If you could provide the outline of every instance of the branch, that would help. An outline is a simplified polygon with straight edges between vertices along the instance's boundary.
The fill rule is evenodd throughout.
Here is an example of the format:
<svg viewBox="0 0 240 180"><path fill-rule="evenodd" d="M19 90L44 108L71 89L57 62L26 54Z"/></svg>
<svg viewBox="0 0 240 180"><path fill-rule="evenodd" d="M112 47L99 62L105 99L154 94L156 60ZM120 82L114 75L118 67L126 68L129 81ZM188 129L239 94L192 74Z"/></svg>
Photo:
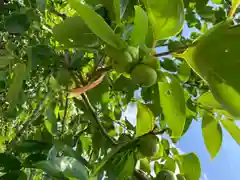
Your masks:
<svg viewBox="0 0 240 180"><path fill-rule="evenodd" d="M154 54L155 57L160 57L170 55L174 53L181 53L187 49L187 48L196 46L196 42L193 43L189 45L187 45L183 47L179 48L175 50L168 51L160 53Z"/></svg>
<svg viewBox="0 0 240 180"><path fill-rule="evenodd" d="M109 142L113 145L117 145L117 144L114 139L113 139L109 136L107 132L99 120L95 112L95 110L91 104L86 94L82 93L84 94L81 94L81 96L87 109L89 110L95 122L100 129L101 133L105 136L105 138L109 140ZM78 80L73 72L71 72L72 76L74 80L77 85L81 84L81 81ZM80 75L81 80L83 80L82 76Z"/></svg>
<svg viewBox="0 0 240 180"><path fill-rule="evenodd" d="M63 121L62 133L64 133L66 125L66 118L68 107L68 95L67 93L66 98L64 110Z"/></svg>
<svg viewBox="0 0 240 180"><path fill-rule="evenodd" d="M29 118L30 119L27 119L23 125L23 127L21 129L17 130L16 134L13 140L12 138L12 141L10 141L9 145L13 145L17 140L23 133L27 127L35 121L38 117L37 115L39 111L40 111L46 100L51 93L52 92L48 92L48 94L47 92L44 98L37 106L34 110L32 114Z"/></svg>

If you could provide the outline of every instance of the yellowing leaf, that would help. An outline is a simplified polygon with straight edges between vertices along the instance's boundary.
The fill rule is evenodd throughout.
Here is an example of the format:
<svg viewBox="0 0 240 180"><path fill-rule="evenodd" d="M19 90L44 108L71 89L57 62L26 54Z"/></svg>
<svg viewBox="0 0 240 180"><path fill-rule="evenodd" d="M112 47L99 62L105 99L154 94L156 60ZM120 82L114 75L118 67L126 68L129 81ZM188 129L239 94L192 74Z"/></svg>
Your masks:
<svg viewBox="0 0 240 180"><path fill-rule="evenodd" d="M160 82L158 83L160 95L160 101L162 109L164 115L164 119L172 131L173 132L172 137L180 137L182 134L184 128L186 117L186 111L185 98L183 89L179 83L179 82L173 75L169 74L165 77L164 82Z"/></svg>
<svg viewBox="0 0 240 180"><path fill-rule="evenodd" d="M154 126L155 119L151 111L148 107L141 103L137 103L137 114L136 131L136 135L137 137L145 134L153 130Z"/></svg>
<svg viewBox="0 0 240 180"><path fill-rule="evenodd" d="M221 120L221 123L223 126L233 138L234 138L236 142L240 145L240 128L233 122L235 121L227 120Z"/></svg>
<svg viewBox="0 0 240 180"><path fill-rule="evenodd" d="M104 19L93 10L86 5L82 4L80 1L76 0L68 0L69 4L70 4L71 8L75 9L78 15L80 15L83 20L87 25L92 32L108 44L118 49L123 49L127 47L126 43L118 36L117 36L111 28L104 20Z"/></svg>
<svg viewBox="0 0 240 180"><path fill-rule="evenodd" d="M148 19L147 15L143 9L139 6L135 6L135 14L134 25L131 37L131 44L134 46L136 46L140 44L144 44L145 40L148 30Z"/></svg>
<svg viewBox="0 0 240 180"><path fill-rule="evenodd" d="M203 117L202 124L202 133L204 140L205 145L212 159L216 156L219 151L222 144L222 131L221 127L217 121L210 113L206 112L205 112Z"/></svg>
<svg viewBox="0 0 240 180"><path fill-rule="evenodd" d="M180 172L183 173L187 180L199 180L201 175L201 167L200 162L196 154L192 153L188 153L190 154L185 154L180 156L179 158L181 162L180 163Z"/></svg>
<svg viewBox="0 0 240 180"><path fill-rule="evenodd" d="M184 21L184 8L183 1L181 0L145 0L145 5L148 13L149 19L153 27L154 31L155 40L160 40L169 38L175 35L180 32L183 27Z"/></svg>

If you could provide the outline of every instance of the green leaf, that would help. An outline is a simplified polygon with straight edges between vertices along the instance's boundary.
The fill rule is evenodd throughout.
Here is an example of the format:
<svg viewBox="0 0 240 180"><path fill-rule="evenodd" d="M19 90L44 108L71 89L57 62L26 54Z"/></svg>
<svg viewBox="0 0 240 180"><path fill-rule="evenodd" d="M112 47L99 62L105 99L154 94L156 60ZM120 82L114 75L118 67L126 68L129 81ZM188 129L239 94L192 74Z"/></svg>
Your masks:
<svg viewBox="0 0 240 180"><path fill-rule="evenodd" d="M137 103L137 114L136 131L136 136L138 137L147 133L153 130L154 126L155 119L150 109L145 105L141 103Z"/></svg>
<svg viewBox="0 0 240 180"><path fill-rule="evenodd" d="M123 49L127 48L127 46L125 42L118 36L117 36L111 28L104 20L101 16L100 16L93 10L86 5L82 4L77 0L68 0L69 3L72 8L76 10L76 12L80 15L83 20L87 25L91 31L101 39L111 46L112 46L118 49Z"/></svg>
<svg viewBox="0 0 240 180"><path fill-rule="evenodd" d="M27 176L25 172L21 171L13 171L8 173L7 173L1 176L0 175L0 180L10 180L14 179L19 180L26 180L27 178Z"/></svg>
<svg viewBox="0 0 240 180"><path fill-rule="evenodd" d="M186 82L187 82L191 74L191 69L188 64L184 61L182 61L180 65L179 64L177 69L178 73L178 77L179 77L181 81Z"/></svg>
<svg viewBox="0 0 240 180"><path fill-rule="evenodd" d="M113 0L113 3L115 15L115 19L117 24L120 24L121 22L120 7L120 0Z"/></svg>
<svg viewBox="0 0 240 180"><path fill-rule="evenodd" d="M232 0L232 5L229 15L232 16L233 16L233 15L238 7L240 3L240 0Z"/></svg>
<svg viewBox="0 0 240 180"><path fill-rule="evenodd" d="M221 127L218 122L213 116L213 115L206 111L205 110L202 122L202 133L204 140L205 145L212 159L216 156L220 149L222 144L222 131Z"/></svg>
<svg viewBox="0 0 240 180"><path fill-rule="evenodd" d="M51 144L44 142L42 142L34 140L25 140L21 141L15 145L13 147L16 152L21 153L36 153L40 152L47 151L51 148Z"/></svg>
<svg viewBox="0 0 240 180"><path fill-rule="evenodd" d="M150 163L148 159L146 158L142 158L144 159L140 159L140 169L147 173L150 173L151 171Z"/></svg>
<svg viewBox="0 0 240 180"><path fill-rule="evenodd" d="M9 101L10 107L8 107L12 110L17 104L19 100L20 94L22 90L23 81L26 79L27 71L26 65L21 63L16 64L16 65L14 69L14 73L12 82L9 87L7 95L7 100Z"/></svg>
<svg viewBox="0 0 240 180"><path fill-rule="evenodd" d="M146 37L148 30L148 18L146 12L139 6L135 6L135 12L134 25L133 30L131 36L131 43L134 47L135 46L146 43L145 42Z"/></svg>
<svg viewBox="0 0 240 180"><path fill-rule="evenodd" d="M8 32L11 33L22 34L26 32L24 31L27 31L30 26L30 23L27 15L23 13L16 13L16 12L4 18L5 23L5 27Z"/></svg>
<svg viewBox="0 0 240 180"><path fill-rule="evenodd" d="M23 166L26 168L33 168L33 164L38 162L43 161L47 159L47 156L45 154L39 153L34 153L32 154L31 154L24 159Z"/></svg>
<svg viewBox="0 0 240 180"><path fill-rule="evenodd" d="M184 128L186 117L186 111L185 98L183 89L179 83L179 81L172 75L171 74L167 74L164 78L163 80L165 80L158 83L160 96L160 101L162 109L164 115L164 119L173 133L172 132L172 137L179 137L182 135Z"/></svg>
<svg viewBox="0 0 240 180"><path fill-rule="evenodd" d="M221 4L222 2L222 0L210 0L214 3L217 4Z"/></svg>
<svg viewBox="0 0 240 180"><path fill-rule="evenodd" d="M167 158L167 160L166 160L163 168L169 170L173 172L175 172L176 166L175 160L171 158Z"/></svg>
<svg viewBox="0 0 240 180"><path fill-rule="evenodd" d="M169 38L175 35L181 31L183 27L184 21L184 8L183 1L181 0L160 0L162 1L156 0L144 0L145 4L148 14L150 23L152 24L154 31L155 40L160 40Z"/></svg>
<svg viewBox="0 0 240 180"><path fill-rule="evenodd" d="M36 168L41 169L47 173L54 176L63 178L62 177L62 173L63 174L67 177L71 177L83 180L88 180L88 176L87 171L85 166L84 166L74 158L65 156L66 157L57 157L51 160L47 161L42 161L35 164Z"/></svg>
<svg viewBox="0 0 240 180"><path fill-rule="evenodd" d="M240 74L239 68L240 62L238 57L239 53L238 42L239 44L240 36L239 30L240 26L233 26L233 22L232 19L227 19L227 20L217 24L211 29L206 32L199 38L195 47L188 48L181 56L185 59L198 75L207 81L214 96L217 101L234 116L239 117L240 115L240 108L239 104L240 96L240 86L236 79Z"/></svg>
<svg viewBox="0 0 240 180"><path fill-rule="evenodd" d="M198 98L197 102L206 107L216 109L220 109L222 108L221 104L218 103L211 92L210 91L203 94Z"/></svg>
<svg viewBox="0 0 240 180"><path fill-rule="evenodd" d="M127 160L124 163L123 169L121 171L118 177L118 179L127 179L132 176L135 166L136 162L134 153L132 152L130 152L130 154L129 152L125 158Z"/></svg>
<svg viewBox="0 0 240 180"><path fill-rule="evenodd" d="M46 110L46 115L47 119L45 120L44 121L45 126L49 133L53 134L51 135L56 135L57 133L57 119L54 112L54 108L52 106L48 106L50 107Z"/></svg>
<svg viewBox="0 0 240 180"><path fill-rule="evenodd" d="M80 16L74 16L68 18L59 24L55 25L53 29L53 34L57 41L58 41L63 44L64 44L64 46L69 48L80 47L93 47L97 45L98 43L98 39L95 34L91 31Z"/></svg>
<svg viewBox="0 0 240 180"><path fill-rule="evenodd" d="M233 138L233 140L234 138L236 142L240 145L240 128L233 122L235 121L227 120L221 120L221 123L223 126Z"/></svg>
<svg viewBox="0 0 240 180"><path fill-rule="evenodd" d="M16 170L20 170L21 168L21 162L14 156L10 154L4 153L0 153L0 160L1 158L0 164L0 168L2 172L6 172Z"/></svg>
<svg viewBox="0 0 240 180"><path fill-rule="evenodd" d="M192 153L188 153L190 154L186 154L179 156L180 162L180 171L182 175L183 173L187 180L199 180L201 175L201 167L200 162L196 154Z"/></svg>

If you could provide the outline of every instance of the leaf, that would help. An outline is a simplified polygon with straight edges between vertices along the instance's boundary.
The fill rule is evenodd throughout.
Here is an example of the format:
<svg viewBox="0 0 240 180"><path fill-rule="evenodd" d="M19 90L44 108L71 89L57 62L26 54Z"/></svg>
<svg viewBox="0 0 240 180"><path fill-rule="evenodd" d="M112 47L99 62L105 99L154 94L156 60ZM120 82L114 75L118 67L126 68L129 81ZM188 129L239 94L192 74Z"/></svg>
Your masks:
<svg viewBox="0 0 240 180"><path fill-rule="evenodd" d="M47 151L51 148L51 144L44 142L42 142L34 140L25 140L21 141L15 145L13 147L16 152L21 153L37 153L45 151Z"/></svg>
<svg viewBox="0 0 240 180"><path fill-rule="evenodd" d="M13 171L8 173L7 173L1 176L0 175L0 180L10 180L14 179L21 180L26 180L27 178L27 176L25 172L21 171Z"/></svg>
<svg viewBox="0 0 240 180"><path fill-rule="evenodd" d="M199 180L201 175L201 167L200 162L196 154L192 153L188 153L190 154L186 154L179 156L180 161L180 171L182 175L183 173L186 178L186 180Z"/></svg>
<svg viewBox="0 0 240 180"><path fill-rule="evenodd" d="M135 12L134 25L133 30L131 36L131 43L134 47L135 46L146 43L145 42L146 36L148 32L148 18L146 12L139 6L135 6Z"/></svg>
<svg viewBox="0 0 240 180"><path fill-rule="evenodd" d="M127 46L125 42L118 36L116 35L112 29L108 25L101 16L98 15L95 11L91 9L86 5L82 4L77 0L68 0L69 3L71 7L77 11L77 12L81 17L85 23L94 34L95 34L101 39L111 46L112 46L118 49L122 49L127 48Z"/></svg>
<svg viewBox="0 0 240 180"><path fill-rule="evenodd" d="M49 133L53 134L51 135L56 135L57 131L57 119L55 115L53 107L49 106L49 107L46 111L46 115L47 119L45 120L44 121L45 126Z"/></svg>
<svg viewBox="0 0 240 180"><path fill-rule="evenodd" d="M188 63L200 77L207 81L214 96L217 101L234 116L240 116L240 107L238 101L240 98L240 86L236 79L240 74L239 68L240 62L238 56L239 54L238 43L240 39L240 35L239 30L240 26L232 26L233 24L232 18L217 24L211 29L206 32L199 38L195 47L188 48L181 56L185 59ZM231 96L231 98L228 97Z"/></svg>
<svg viewBox="0 0 240 180"><path fill-rule="evenodd" d="M138 137L147 133L153 130L155 121L155 119L151 111L148 107L141 103L137 103L137 114L136 131L136 136Z"/></svg>
<svg viewBox="0 0 240 180"><path fill-rule="evenodd" d="M167 74L165 78L164 76L164 81L158 83L160 96L160 101L162 109L164 115L164 119L173 133L172 132L172 137L179 137L182 135L184 128L186 117L186 109L184 92L178 81L173 75Z"/></svg>
<svg viewBox="0 0 240 180"><path fill-rule="evenodd" d="M152 24L154 31L155 40L161 40L169 38L175 35L181 31L183 27L184 21L184 8L183 1L181 0L160 0L162 1L156 0L144 0L145 4L148 14L150 23Z"/></svg>
<svg viewBox="0 0 240 180"><path fill-rule="evenodd" d="M58 41L63 44L64 44L64 46L69 48L80 47L93 47L97 45L98 45L98 39L95 34L91 31L80 16L74 16L68 18L59 24L55 25L53 29L53 35L56 39Z"/></svg>
<svg viewBox="0 0 240 180"><path fill-rule="evenodd" d="M217 4L221 4L222 2L222 0L210 0L214 3Z"/></svg>
<svg viewBox="0 0 240 180"><path fill-rule="evenodd" d="M62 177L62 173L63 174L67 177L71 177L83 180L87 180L88 178L88 176L86 168L79 162L75 159L74 158L65 156L66 157L57 157L50 161L42 161L35 164L36 168L41 169L47 173L54 176L63 178Z"/></svg>
<svg viewBox="0 0 240 180"><path fill-rule="evenodd" d="M151 171L150 163L148 159L146 158L142 158L144 159L140 159L140 169L147 173L150 173Z"/></svg>
<svg viewBox="0 0 240 180"><path fill-rule="evenodd" d="M0 164L0 168L2 172L6 172L16 170L20 170L21 168L21 162L14 156L10 154L4 153L0 153L0 160L1 158Z"/></svg>
<svg viewBox="0 0 240 180"><path fill-rule="evenodd" d="M202 133L204 140L205 145L212 159L216 156L220 149L222 144L222 131L221 127L218 122L213 116L213 115L208 112L205 111L204 114L202 122Z"/></svg>
<svg viewBox="0 0 240 180"><path fill-rule="evenodd" d="M168 159L166 160L164 165L164 169L171 170L169 171L175 172L176 167L176 163L175 163L174 159L170 158L166 158Z"/></svg>
<svg viewBox="0 0 240 180"><path fill-rule="evenodd" d="M221 120L221 123L223 126L233 138L233 140L234 138L236 142L240 145L240 128L233 122L235 121L227 120Z"/></svg>
<svg viewBox="0 0 240 180"><path fill-rule="evenodd" d="M240 3L240 0L232 0L232 6L230 10L229 15L230 17L233 16Z"/></svg>
<svg viewBox="0 0 240 180"><path fill-rule="evenodd" d="M10 105L9 106L10 110L12 110L17 104L19 99L20 93L22 90L23 81L26 79L27 72L26 65L21 63L17 63L14 69L14 74L12 82L8 90L7 96L7 100L8 100Z"/></svg>
<svg viewBox="0 0 240 180"><path fill-rule="evenodd" d="M120 8L120 0L113 0L113 4L114 8L115 16L116 23L119 24L121 23Z"/></svg>
<svg viewBox="0 0 240 180"><path fill-rule="evenodd" d="M221 104L218 103L211 92L209 91L203 94L198 98L197 102L204 106L209 108L220 109L222 108Z"/></svg>
<svg viewBox="0 0 240 180"><path fill-rule="evenodd" d="M132 176L135 166L136 162L134 153L133 152L129 152L131 153L128 153L126 159L125 157L126 161L124 163L123 168L120 173L118 177L118 179L127 179Z"/></svg>
<svg viewBox="0 0 240 180"><path fill-rule="evenodd" d="M48 157L44 154L40 153L33 153L35 154L31 154L24 159L23 166L26 168L33 168L33 164L38 162L41 161L48 159L46 158Z"/></svg>
<svg viewBox="0 0 240 180"><path fill-rule="evenodd" d="M5 17L4 19L5 25L6 30L10 33L22 34L26 32L24 31L27 31L30 26L30 23L27 15L23 13L18 13L14 12L14 13L10 15Z"/></svg>
<svg viewBox="0 0 240 180"><path fill-rule="evenodd" d="M177 69L178 73L178 77L179 77L181 81L186 82L187 82L191 74L191 69L188 64L184 61L182 61L180 65L179 65Z"/></svg>

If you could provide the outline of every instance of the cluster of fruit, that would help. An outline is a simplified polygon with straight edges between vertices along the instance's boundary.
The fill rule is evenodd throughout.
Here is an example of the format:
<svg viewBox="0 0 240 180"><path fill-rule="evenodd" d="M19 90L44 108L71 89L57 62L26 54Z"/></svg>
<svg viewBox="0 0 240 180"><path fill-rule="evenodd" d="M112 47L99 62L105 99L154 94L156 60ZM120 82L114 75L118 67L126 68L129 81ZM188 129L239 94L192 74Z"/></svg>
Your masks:
<svg viewBox="0 0 240 180"><path fill-rule="evenodd" d="M152 134L150 134L145 136L144 136L140 139L139 144L139 149L138 149L141 154L146 157L151 157L155 155L158 151L159 149L159 145L158 147L159 142L157 141L159 141L157 136ZM175 175L172 171L165 169L163 169L156 175L155 180L185 180L185 178L183 175L179 174ZM145 179L147 179L146 177Z"/></svg>
<svg viewBox="0 0 240 180"><path fill-rule="evenodd" d="M149 54L147 54L142 57L139 56L139 48L134 47L130 46L124 50L119 50L114 48L110 46L106 46L105 49L105 53L111 58L112 62L112 66L117 72L124 73L122 72L130 73L132 81L143 87L149 87L153 85L157 82L158 75L157 70L159 66L158 63L159 63L157 58Z"/></svg>

